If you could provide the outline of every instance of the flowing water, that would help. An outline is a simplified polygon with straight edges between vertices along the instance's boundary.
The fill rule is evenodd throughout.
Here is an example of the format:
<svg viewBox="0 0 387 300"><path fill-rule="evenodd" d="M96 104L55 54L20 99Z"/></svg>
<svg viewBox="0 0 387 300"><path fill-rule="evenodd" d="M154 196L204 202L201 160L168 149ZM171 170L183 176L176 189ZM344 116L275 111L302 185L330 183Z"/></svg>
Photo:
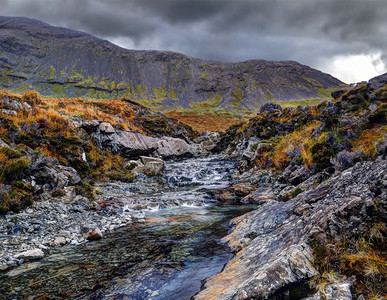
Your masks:
<svg viewBox="0 0 387 300"><path fill-rule="evenodd" d="M215 203L211 195L211 190L225 188L230 184L230 174L234 168L233 163L212 157L203 159L192 159L181 162L169 162L165 171L164 182L156 182L146 179L138 184L107 186L103 192L115 190L114 198L119 198L120 205L116 210L121 214L130 214L136 216L133 223L105 236L102 240L75 246L68 246L53 250L44 260L28 263L0 275L1 296L5 299L67 299L71 298L80 299L189 299L200 290L203 280L219 272L232 255L219 241L228 231L227 222L232 218L251 210L252 206L228 206Z"/></svg>

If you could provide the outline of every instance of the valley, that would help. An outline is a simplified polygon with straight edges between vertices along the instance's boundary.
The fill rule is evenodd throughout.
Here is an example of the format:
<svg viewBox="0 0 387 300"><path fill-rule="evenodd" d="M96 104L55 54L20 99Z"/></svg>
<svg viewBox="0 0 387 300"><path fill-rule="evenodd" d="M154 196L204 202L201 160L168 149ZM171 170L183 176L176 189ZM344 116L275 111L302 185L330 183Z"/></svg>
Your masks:
<svg viewBox="0 0 387 300"><path fill-rule="evenodd" d="M204 60L173 52L128 50L82 32L56 27L28 18L0 17L0 218L0 299L281 299L384 299L387 294L386 240L387 236L387 182L386 139L387 73L349 86L334 77L293 61L253 60L235 63Z"/></svg>

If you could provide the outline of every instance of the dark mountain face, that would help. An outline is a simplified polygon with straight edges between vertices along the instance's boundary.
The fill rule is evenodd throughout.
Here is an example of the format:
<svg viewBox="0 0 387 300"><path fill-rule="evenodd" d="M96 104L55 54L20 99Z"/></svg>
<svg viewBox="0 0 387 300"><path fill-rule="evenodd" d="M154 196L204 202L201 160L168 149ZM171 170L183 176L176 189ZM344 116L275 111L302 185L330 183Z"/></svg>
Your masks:
<svg viewBox="0 0 387 300"><path fill-rule="evenodd" d="M160 110L190 108L190 104L200 102L211 107L253 111L268 101L283 101L313 98L323 98L329 95L331 90L343 83L329 75L292 61L283 61L279 62L259 60L234 63L217 62L193 58L177 53L162 51L140 51L123 49L109 42L78 31L55 27L33 19L10 17L0 17L0 87L20 91L34 88L44 95L52 95L62 97L78 97L105 98L128 97Z"/></svg>

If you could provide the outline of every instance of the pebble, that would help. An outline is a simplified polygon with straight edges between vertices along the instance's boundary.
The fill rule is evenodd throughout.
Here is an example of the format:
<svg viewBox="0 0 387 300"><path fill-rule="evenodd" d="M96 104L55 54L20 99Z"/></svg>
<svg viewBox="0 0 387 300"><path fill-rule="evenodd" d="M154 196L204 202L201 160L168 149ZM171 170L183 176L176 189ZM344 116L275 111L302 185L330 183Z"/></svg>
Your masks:
<svg viewBox="0 0 387 300"><path fill-rule="evenodd" d="M113 231L117 228L122 226L130 221L126 216L110 215L100 209L99 205L82 197L79 201L84 201L84 204L65 203L58 201L36 201L33 206L17 214L10 212L4 217L0 218L0 271L23 264L25 259L24 253L33 250L41 251L34 259L38 259L44 256L43 250L47 251L52 247L64 246L65 244L77 245L86 241L87 233L92 229L97 228L96 239L102 238L104 233Z"/></svg>

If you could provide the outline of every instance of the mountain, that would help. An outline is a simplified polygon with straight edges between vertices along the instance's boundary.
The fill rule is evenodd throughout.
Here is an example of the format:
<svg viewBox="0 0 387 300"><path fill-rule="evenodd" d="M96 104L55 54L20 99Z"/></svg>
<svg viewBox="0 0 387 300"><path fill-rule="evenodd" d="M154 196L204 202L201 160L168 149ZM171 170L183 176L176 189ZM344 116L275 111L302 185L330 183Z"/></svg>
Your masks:
<svg viewBox="0 0 387 300"><path fill-rule="evenodd" d="M110 98L127 97L159 110L191 109L198 103L206 110L223 108L236 111L256 111L258 107L269 101L285 101L329 97L331 91L343 83L334 77L293 61L276 61L254 60L233 63L212 61L190 57L179 53L164 51L149 51L127 50L83 32L52 26L37 20L21 17L0 17L0 87L19 92L24 92L31 88L35 89L42 94L60 97Z"/></svg>

